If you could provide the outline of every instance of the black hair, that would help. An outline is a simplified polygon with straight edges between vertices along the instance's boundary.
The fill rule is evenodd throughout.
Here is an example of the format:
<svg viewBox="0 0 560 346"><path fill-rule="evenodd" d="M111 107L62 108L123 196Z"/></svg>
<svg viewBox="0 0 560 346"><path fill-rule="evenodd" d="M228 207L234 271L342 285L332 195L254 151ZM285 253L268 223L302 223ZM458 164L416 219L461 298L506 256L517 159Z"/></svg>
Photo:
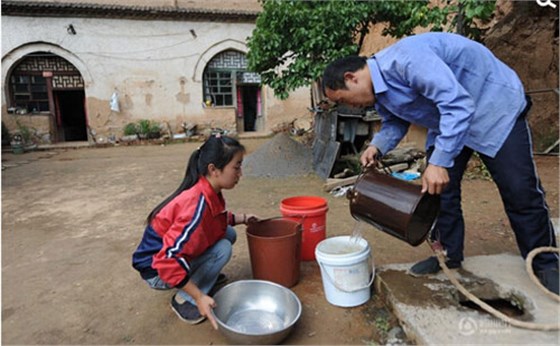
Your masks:
<svg viewBox="0 0 560 346"><path fill-rule="evenodd" d="M324 70L322 81L322 90L324 95L327 88L332 90L347 89L345 82L344 75L347 72L355 72L365 67L367 63L367 59L368 58L356 55L351 55L336 60L330 63Z"/></svg>
<svg viewBox="0 0 560 346"><path fill-rule="evenodd" d="M200 177L208 175L208 165L212 164L218 169L223 169L234 157L238 152L245 152L244 146L235 139L227 136L210 136L200 148L194 151L191 155L188 163L183 181L177 189L150 212L146 220L146 224L150 224L153 219L161 209L182 192L189 189L197 183Z"/></svg>

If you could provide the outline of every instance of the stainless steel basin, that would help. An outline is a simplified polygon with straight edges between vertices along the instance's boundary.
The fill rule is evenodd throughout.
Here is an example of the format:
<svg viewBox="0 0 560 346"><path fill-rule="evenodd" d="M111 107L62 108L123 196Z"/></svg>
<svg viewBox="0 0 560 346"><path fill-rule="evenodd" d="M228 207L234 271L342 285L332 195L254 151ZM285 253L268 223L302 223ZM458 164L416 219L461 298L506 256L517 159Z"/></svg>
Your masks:
<svg viewBox="0 0 560 346"><path fill-rule="evenodd" d="M220 330L229 343L251 345L258 344L262 345L269 344L278 344L291 332L294 326L301 316L302 306L298 298L290 289L269 281L257 280L243 280L229 284L218 291L214 296L217 305L213 312Z"/></svg>

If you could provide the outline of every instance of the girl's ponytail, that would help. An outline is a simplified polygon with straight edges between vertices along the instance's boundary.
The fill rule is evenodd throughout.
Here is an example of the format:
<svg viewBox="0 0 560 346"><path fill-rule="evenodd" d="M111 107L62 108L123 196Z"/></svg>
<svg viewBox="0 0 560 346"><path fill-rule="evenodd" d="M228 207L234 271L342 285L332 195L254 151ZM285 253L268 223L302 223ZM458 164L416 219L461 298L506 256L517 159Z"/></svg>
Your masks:
<svg viewBox="0 0 560 346"><path fill-rule="evenodd" d="M245 151L244 146L239 143L236 139L225 136L211 136L201 147L193 152L189 160L183 181L176 191L169 196L151 211L145 222L149 225L153 219L161 209L182 192L189 189L197 183L200 177L208 175L208 165L212 164L218 169L223 169L233 158L236 153Z"/></svg>
<svg viewBox="0 0 560 346"><path fill-rule="evenodd" d="M201 172L199 166L201 153L201 149L199 147L191 154L183 181L177 190L186 190L195 185L199 178Z"/></svg>
<svg viewBox="0 0 560 346"><path fill-rule="evenodd" d="M161 209L182 192L190 188L195 185L198 181L200 175L199 172L199 164L201 152L200 148L191 153L185 174L184 178L180 186L170 195L164 200L155 207L149 214L146 220L146 224L149 225L155 216Z"/></svg>

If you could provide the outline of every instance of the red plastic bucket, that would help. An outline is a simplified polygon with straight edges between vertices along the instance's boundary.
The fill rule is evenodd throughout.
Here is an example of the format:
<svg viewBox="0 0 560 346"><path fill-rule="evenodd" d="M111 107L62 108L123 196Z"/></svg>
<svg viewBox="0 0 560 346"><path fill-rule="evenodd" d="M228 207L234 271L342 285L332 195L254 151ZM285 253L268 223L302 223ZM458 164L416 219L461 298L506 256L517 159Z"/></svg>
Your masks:
<svg viewBox="0 0 560 346"><path fill-rule="evenodd" d="M302 235L301 258L304 261L315 261L315 249L318 243L326 238L326 214L328 210L327 201L321 197L311 196L296 196L282 200L280 206L280 210L284 218L290 219L302 223Z"/></svg>

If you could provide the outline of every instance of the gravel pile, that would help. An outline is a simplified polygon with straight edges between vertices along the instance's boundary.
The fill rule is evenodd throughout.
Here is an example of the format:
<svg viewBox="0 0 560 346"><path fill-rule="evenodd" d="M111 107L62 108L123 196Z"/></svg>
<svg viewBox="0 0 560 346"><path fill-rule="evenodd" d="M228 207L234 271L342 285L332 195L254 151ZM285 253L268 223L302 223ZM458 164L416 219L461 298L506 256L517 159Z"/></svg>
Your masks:
<svg viewBox="0 0 560 346"><path fill-rule="evenodd" d="M280 177L300 175L305 175L314 172L312 165L313 160L311 148L290 138L286 133L279 133L255 151L244 158L243 167L243 174L247 176L260 177Z"/></svg>

